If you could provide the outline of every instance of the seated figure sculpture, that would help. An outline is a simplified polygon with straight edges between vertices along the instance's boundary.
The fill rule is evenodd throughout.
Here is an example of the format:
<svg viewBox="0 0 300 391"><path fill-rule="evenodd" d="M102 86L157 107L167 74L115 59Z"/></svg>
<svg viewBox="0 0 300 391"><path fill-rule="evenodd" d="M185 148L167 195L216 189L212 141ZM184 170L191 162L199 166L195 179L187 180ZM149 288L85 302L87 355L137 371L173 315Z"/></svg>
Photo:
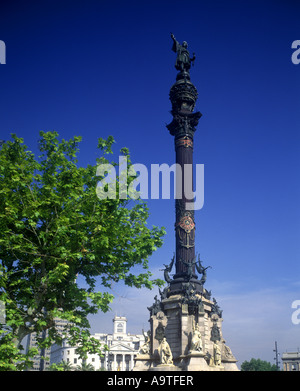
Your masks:
<svg viewBox="0 0 300 391"><path fill-rule="evenodd" d="M158 350L160 358L160 364L171 365L173 364L173 358L171 350L169 345L165 337L164 337L161 342Z"/></svg>
<svg viewBox="0 0 300 391"><path fill-rule="evenodd" d="M197 324L195 325L193 325L193 331L191 345L191 351L196 351L201 352L203 347L202 343L202 339L199 325Z"/></svg>

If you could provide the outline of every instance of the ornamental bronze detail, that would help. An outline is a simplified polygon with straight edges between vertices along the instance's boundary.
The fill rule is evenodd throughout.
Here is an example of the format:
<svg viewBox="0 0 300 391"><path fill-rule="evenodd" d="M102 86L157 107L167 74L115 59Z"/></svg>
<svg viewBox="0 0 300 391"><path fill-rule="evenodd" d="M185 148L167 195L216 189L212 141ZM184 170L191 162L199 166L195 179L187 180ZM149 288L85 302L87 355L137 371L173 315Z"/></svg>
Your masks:
<svg viewBox="0 0 300 391"><path fill-rule="evenodd" d="M193 142L190 138L186 137L178 139L175 142L175 146L176 148L182 146L187 148L189 147L193 148Z"/></svg>
<svg viewBox="0 0 300 391"><path fill-rule="evenodd" d="M190 214L190 212L185 212L175 226L176 228L178 244L182 247L186 248L187 249L193 248L195 245L195 224Z"/></svg>
<svg viewBox="0 0 300 391"><path fill-rule="evenodd" d="M184 214L186 215L182 216L178 223L176 225L183 229L186 233L190 233L195 227L195 224L192 218L188 214Z"/></svg>

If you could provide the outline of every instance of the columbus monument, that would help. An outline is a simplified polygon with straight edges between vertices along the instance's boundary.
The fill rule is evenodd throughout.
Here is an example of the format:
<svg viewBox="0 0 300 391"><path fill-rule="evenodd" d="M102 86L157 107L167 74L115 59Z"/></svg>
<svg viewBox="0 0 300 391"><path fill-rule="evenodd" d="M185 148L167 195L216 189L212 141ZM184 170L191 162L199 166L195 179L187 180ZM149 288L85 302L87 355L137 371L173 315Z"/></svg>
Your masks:
<svg viewBox="0 0 300 391"><path fill-rule="evenodd" d="M185 181L193 181L192 176L185 178L186 173L183 168L185 164L193 164L193 144L195 131L202 114L198 111L194 112L195 105L198 95L196 87L190 82L190 69L195 60L195 55L190 57L187 42L179 43L172 33L173 46L172 50L177 54L175 67L178 72L175 83L170 90L170 98L172 106L171 112L173 119L167 126L171 136L174 136L175 145L176 163L182 167L180 183L176 174L177 190L182 195L175 200L175 227L176 249L174 256L162 269L167 286L159 291L160 299L155 295L153 306L148 307L150 314L150 330L144 334L145 340L136 358L134 370L154 371L237 371L236 359L227 345L222 333L222 311L211 292L204 287L210 266L204 266L200 257L195 254L195 222L194 215L195 211L190 209L191 200L186 198L184 187ZM174 267L176 272L171 276L171 272Z"/></svg>

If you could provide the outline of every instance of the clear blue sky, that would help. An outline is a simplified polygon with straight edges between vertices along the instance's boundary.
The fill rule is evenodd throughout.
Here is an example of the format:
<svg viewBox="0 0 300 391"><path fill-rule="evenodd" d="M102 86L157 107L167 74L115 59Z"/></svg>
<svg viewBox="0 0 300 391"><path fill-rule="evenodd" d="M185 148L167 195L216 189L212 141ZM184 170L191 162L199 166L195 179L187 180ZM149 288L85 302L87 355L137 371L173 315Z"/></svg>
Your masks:
<svg viewBox="0 0 300 391"><path fill-rule="evenodd" d="M291 301L299 299L300 213L299 156L300 66L291 62L291 43L299 38L300 3L292 0L254 1L130 1L2 1L0 7L0 39L7 44L7 65L0 65L1 106L0 139L8 140L12 131L24 138L29 148L36 152L38 132L56 130L64 138L83 135L79 160L80 165L94 164L97 156L96 142L98 137L114 136L116 140L115 153L124 145L130 149L133 163L153 164L174 163L173 139L164 125L171 121L169 91L176 77L170 32L180 41L187 40L190 51L196 53L195 65L191 71L191 77L198 90L197 110L202 112L194 141L194 162L205 164L205 201L203 209L196 213L196 251L200 252L205 264L211 265L206 286L211 289L224 311L224 337L240 361L256 356L273 362L273 344L277 338L280 351L298 348L300 325L291 324ZM163 277L158 269L171 258L174 250L174 200L150 200L149 204L151 215L149 224L166 226L165 245L151 257L150 265L156 276ZM128 315L128 331L140 332L143 323L147 328L148 313L146 306L151 305L155 292L139 292L145 299L139 306L139 318L134 315L133 307L137 308L133 291L125 288L115 287L120 296L113 310ZM92 320L93 331L111 331L112 323L110 315Z"/></svg>

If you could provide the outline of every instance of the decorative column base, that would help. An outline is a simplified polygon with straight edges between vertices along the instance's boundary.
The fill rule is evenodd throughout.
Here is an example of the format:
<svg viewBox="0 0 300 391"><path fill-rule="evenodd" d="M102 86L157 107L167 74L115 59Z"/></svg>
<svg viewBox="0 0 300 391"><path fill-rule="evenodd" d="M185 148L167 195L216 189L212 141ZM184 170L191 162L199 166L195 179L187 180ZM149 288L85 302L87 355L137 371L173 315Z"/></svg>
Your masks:
<svg viewBox="0 0 300 391"><path fill-rule="evenodd" d="M150 368L149 371L180 371L181 369L176 366L172 364L160 364L158 365Z"/></svg>
<svg viewBox="0 0 300 391"><path fill-rule="evenodd" d="M222 365L224 366L224 370L227 371L239 371L239 369L236 363L236 360L235 360L231 362L227 361L227 362L222 361Z"/></svg>
<svg viewBox="0 0 300 391"><path fill-rule="evenodd" d="M135 363L133 368L132 371L149 371L152 365L152 360L149 354L140 354L136 357L135 358Z"/></svg>
<svg viewBox="0 0 300 391"><path fill-rule="evenodd" d="M133 370L152 371L238 371L237 362L230 349L225 343L222 333L222 323L221 312L215 300L209 300L194 291L187 290L184 294L176 294L164 299L159 304L156 299L155 306L150 308L151 312L150 321L150 331L151 341L149 354L139 354L135 359L135 366ZM171 350L173 364L161 364L159 353L161 341L163 338L167 340Z"/></svg>
<svg viewBox="0 0 300 391"><path fill-rule="evenodd" d="M184 360L186 363L186 371L209 371L210 367L204 357L204 354L201 352L190 352L189 354L185 356Z"/></svg>

